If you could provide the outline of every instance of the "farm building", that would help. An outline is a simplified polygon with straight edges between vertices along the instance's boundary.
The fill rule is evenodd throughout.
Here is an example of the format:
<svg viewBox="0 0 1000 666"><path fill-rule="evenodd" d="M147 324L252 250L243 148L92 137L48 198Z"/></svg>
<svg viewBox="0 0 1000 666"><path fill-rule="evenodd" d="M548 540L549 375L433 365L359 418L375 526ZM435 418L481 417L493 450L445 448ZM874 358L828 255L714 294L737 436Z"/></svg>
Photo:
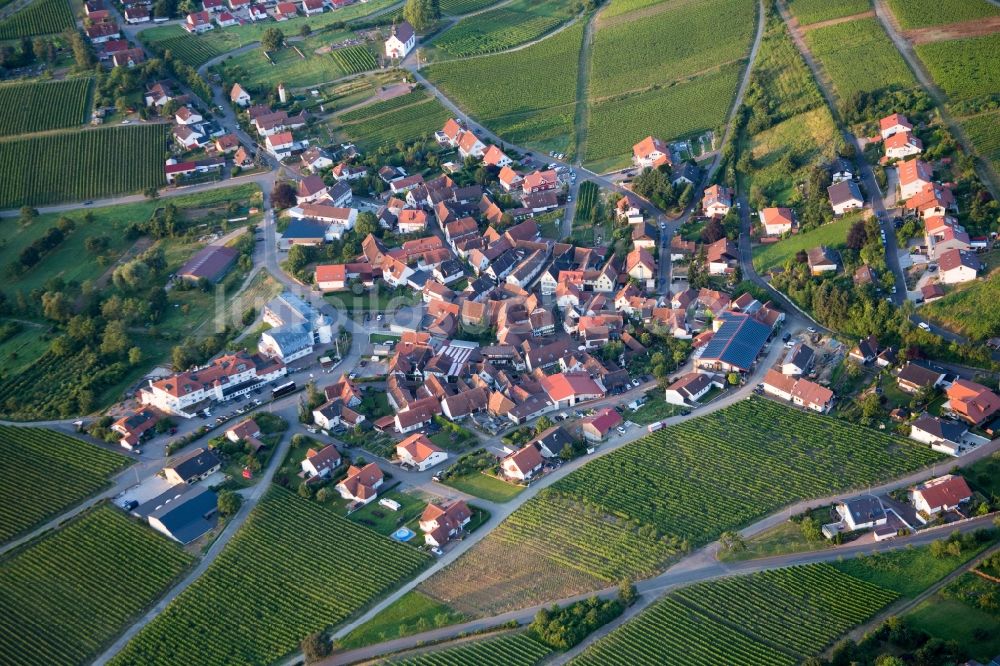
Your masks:
<svg viewBox="0 0 1000 666"><path fill-rule="evenodd" d="M209 245L198 252L178 270L177 274L180 278L193 281L207 280L212 283L217 283L223 278L235 262L239 255L235 249L226 246L214 245Z"/></svg>

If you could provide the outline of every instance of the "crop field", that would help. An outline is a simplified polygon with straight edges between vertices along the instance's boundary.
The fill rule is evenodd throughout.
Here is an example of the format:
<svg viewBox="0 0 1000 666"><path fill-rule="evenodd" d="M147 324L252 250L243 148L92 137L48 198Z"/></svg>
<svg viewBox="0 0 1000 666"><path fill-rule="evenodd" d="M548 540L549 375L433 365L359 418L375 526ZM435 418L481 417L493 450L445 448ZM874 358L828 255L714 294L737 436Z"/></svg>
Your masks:
<svg viewBox="0 0 1000 666"><path fill-rule="evenodd" d="M754 247L753 260L755 270L764 271L782 265L800 250L806 250L821 245L825 245L832 248L843 246L846 242L847 233L851 225L860 218L856 215L844 217L822 225L812 230L789 237L772 244Z"/></svg>
<svg viewBox="0 0 1000 666"><path fill-rule="evenodd" d="M574 217L574 222L589 222L593 209L598 204L599 190L597 184L591 181L585 181L580 185L579 190L577 206Z"/></svg>
<svg viewBox="0 0 1000 666"><path fill-rule="evenodd" d="M374 57L368 48L360 45L332 50L331 56L341 71L346 75L377 69L377 64Z"/></svg>
<svg viewBox="0 0 1000 666"><path fill-rule="evenodd" d="M837 133L832 116L809 70L794 44L786 26L776 13L771 11L744 102L753 112L740 142L752 157L751 167L744 175L750 182L751 202L755 205L767 204L790 205L802 197L796 184L805 181L812 164L826 161L835 156L836 145L829 139Z"/></svg>
<svg viewBox="0 0 1000 666"><path fill-rule="evenodd" d="M607 96L669 83L747 56L755 27L756 4L750 0L692 0L684 3L667 2L657 6L657 14L631 19L627 14L611 21L599 20L593 40L589 96L593 102ZM726 21L720 21L719 16L726 16Z"/></svg>
<svg viewBox="0 0 1000 666"><path fill-rule="evenodd" d="M601 13L601 18L605 20L640 9L656 5L665 0L612 0Z"/></svg>
<svg viewBox="0 0 1000 666"><path fill-rule="evenodd" d="M928 448L824 416L809 414L763 399L753 399L657 432L587 464L528 501L470 551L420 585L423 592L470 616L490 615L599 589L623 578L643 579L662 571L677 556L717 538L722 531L739 528L794 501L894 478L942 458ZM510 558L515 550L523 560Z"/></svg>
<svg viewBox="0 0 1000 666"><path fill-rule="evenodd" d="M458 57L499 52L539 38L554 29L572 16L570 5L562 0L545 0L541 2L532 2L528 0L517 0L513 3L460 21L433 40L433 46L451 56Z"/></svg>
<svg viewBox="0 0 1000 666"><path fill-rule="evenodd" d="M164 182L163 166L166 150L166 137L169 126L156 124L69 132L0 142L0 172L5 176L0 182L0 208L7 208L75 200L139 191L150 186L161 186ZM27 164L34 165L31 169L22 168Z"/></svg>
<svg viewBox="0 0 1000 666"><path fill-rule="evenodd" d="M1000 9L985 0L888 0L889 7L900 23L903 28L914 28L963 22L982 18L1000 15Z"/></svg>
<svg viewBox="0 0 1000 666"><path fill-rule="evenodd" d="M935 42L917 45L915 50L934 80L952 100L965 100L988 95L995 95L1000 89L1000 33L977 38Z"/></svg>
<svg viewBox="0 0 1000 666"><path fill-rule="evenodd" d="M414 90L414 91L395 97L366 105L355 110L337 116L342 122L349 123L363 120L421 102L428 100L429 96L423 90Z"/></svg>
<svg viewBox="0 0 1000 666"><path fill-rule="evenodd" d="M583 35L583 25L576 24L538 44L521 50L457 62L435 64L423 70L428 79L437 85L471 115L488 126L506 140L570 154L573 137L580 49ZM490 81L491 85L483 85L482 81Z"/></svg>
<svg viewBox="0 0 1000 666"><path fill-rule="evenodd" d="M154 43L155 47L163 51L169 51L182 62L192 67L198 68L204 63L224 53L215 43L199 36L191 35L178 28L178 36L161 40Z"/></svg>
<svg viewBox="0 0 1000 666"><path fill-rule="evenodd" d="M0 663L25 665L80 664L89 663L102 647L162 594L167 588L191 563L193 558L160 534L109 507L102 507L86 514L13 555L0 561Z"/></svg>
<svg viewBox="0 0 1000 666"><path fill-rule="evenodd" d="M723 123L731 105L741 71L739 65L732 65L715 72L685 82L627 97L606 100L592 105L588 115L588 129L585 160L591 162L611 157L627 158L634 144L649 134L668 140L696 135L715 128Z"/></svg>
<svg viewBox="0 0 1000 666"><path fill-rule="evenodd" d="M304 636L340 622L426 565L428 559L414 548L396 543L340 517L329 508L276 487L263 499L243 527L206 572L136 636L111 663L150 666L157 664L196 663L201 664L270 663L295 650ZM190 632L192 626L200 627L198 632Z"/></svg>
<svg viewBox="0 0 1000 666"><path fill-rule="evenodd" d="M791 12L802 26L824 21L853 15L871 10L870 0L841 0L833 2L826 0L789 0L787 4Z"/></svg>
<svg viewBox="0 0 1000 666"><path fill-rule="evenodd" d="M552 652L551 648L539 642L522 632L468 643L411 657L394 660L390 662L402 666L533 666L538 663Z"/></svg>
<svg viewBox="0 0 1000 666"><path fill-rule="evenodd" d="M474 11L478 11L495 4L496 0L443 0L440 4L440 9L442 14L450 16L460 16Z"/></svg>
<svg viewBox="0 0 1000 666"><path fill-rule="evenodd" d="M1000 313L995 305L1000 301L1000 272L994 272L984 280L971 282L949 291L944 298L922 306L920 310L921 315L954 331L980 342L994 336L1000 328Z"/></svg>
<svg viewBox="0 0 1000 666"><path fill-rule="evenodd" d="M61 81L16 83L8 85L0 85L0 136L19 134L76 126L86 121L92 78L74 78Z"/></svg>
<svg viewBox="0 0 1000 666"><path fill-rule="evenodd" d="M553 491L585 503L596 503L613 515L626 516L697 545L706 543L725 530L745 525L791 501L882 481L922 467L942 457L926 447L827 417L809 414L763 399L753 399L654 433L628 446L598 459L553 485Z"/></svg>
<svg viewBox="0 0 1000 666"><path fill-rule="evenodd" d="M36 0L0 22L0 40L10 40L28 36L43 35L59 33L75 24L74 16L67 0Z"/></svg>
<svg viewBox="0 0 1000 666"><path fill-rule="evenodd" d="M986 160L990 162L995 172L1000 174L1000 112L992 112L959 120L963 130L977 152Z"/></svg>
<svg viewBox="0 0 1000 666"><path fill-rule="evenodd" d="M681 588L596 643L572 663L579 666L602 665L721 663L731 664L790 665L820 651L841 634L868 619L897 597L895 593L839 572L830 565L816 564L718 580Z"/></svg>
<svg viewBox="0 0 1000 666"><path fill-rule="evenodd" d="M44 429L0 426L0 542L4 542L49 518L59 514L107 485L109 476L129 465L131 461L127 458L58 432ZM60 474L52 475L51 469L61 469Z"/></svg>
<svg viewBox="0 0 1000 666"><path fill-rule="evenodd" d="M451 116L447 109L435 99L431 98L427 101L395 110L352 124L345 124L341 128L350 139L367 151L382 146L394 145L398 142L416 139L424 135L431 135L442 127Z"/></svg>
<svg viewBox="0 0 1000 666"><path fill-rule="evenodd" d="M882 92L913 87L917 82L900 54L875 18L866 18L821 28L806 33L805 39L812 52L833 83L841 105L848 103L852 96L860 92Z"/></svg>

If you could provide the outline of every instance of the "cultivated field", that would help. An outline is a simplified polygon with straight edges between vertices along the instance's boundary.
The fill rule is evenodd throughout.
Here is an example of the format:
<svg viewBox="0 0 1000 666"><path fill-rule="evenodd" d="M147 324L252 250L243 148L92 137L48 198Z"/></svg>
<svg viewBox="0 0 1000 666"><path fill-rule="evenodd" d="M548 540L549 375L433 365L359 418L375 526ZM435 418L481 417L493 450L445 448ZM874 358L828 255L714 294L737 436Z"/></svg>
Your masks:
<svg viewBox="0 0 1000 666"><path fill-rule="evenodd" d="M599 19L593 40L589 96L594 101L607 96L657 85L664 85L723 64L745 58L749 50L755 27L756 4L750 0L692 0L682 3L665 2L655 8L660 11L651 15L643 12L634 18L626 15L610 20ZM719 16L726 16L726 21L720 21Z"/></svg>
<svg viewBox="0 0 1000 666"><path fill-rule="evenodd" d="M572 16L570 4L557 0L546 0L542 2L532 2L528 0L516 0L511 4L462 20L443 33L432 42L433 46L445 52L448 56L461 57L473 55L499 52L539 38L559 26Z"/></svg>
<svg viewBox="0 0 1000 666"><path fill-rule="evenodd" d="M992 112L960 120L963 130L977 152L986 160L991 163L995 172L1000 174L1000 112Z"/></svg>
<svg viewBox="0 0 1000 666"><path fill-rule="evenodd" d="M0 170L5 176L0 182L0 209L76 200L139 191L151 186L161 186L164 182L163 166L166 152L167 125L138 125L61 133L0 142Z"/></svg>
<svg viewBox="0 0 1000 666"><path fill-rule="evenodd" d="M572 147L573 123L575 114L579 55L584 26L577 24L538 44L518 51L457 62L435 64L423 70L424 74L470 114L508 141L571 154Z"/></svg>
<svg viewBox="0 0 1000 666"><path fill-rule="evenodd" d="M670 140L699 134L722 125L731 106L741 72L740 65L730 65L718 71L684 82L630 96L610 99L593 104L589 110L585 160L591 162L616 157L627 160L633 144L650 134L666 140Z"/></svg>
<svg viewBox="0 0 1000 666"><path fill-rule="evenodd" d="M60 81L18 83L0 86L0 136L26 133L77 126L87 121L89 96L93 78L74 78Z"/></svg>
<svg viewBox="0 0 1000 666"><path fill-rule="evenodd" d="M105 486L109 476L129 465L131 461L127 458L58 432L37 428L24 428L0 426L0 542L3 542L76 504ZM52 473L52 469L60 469L58 476Z"/></svg>
<svg viewBox="0 0 1000 666"><path fill-rule="evenodd" d="M1000 34L995 34L979 38L934 42L915 46L918 55L935 81L953 101L970 99L995 94L1000 90Z"/></svg>
<svg viewBox="0 0 1000 666"><path fill-rule="evenodd" d="M812 230L789 237L772 244L754 247L753 261L755 269L762 272L783 265L789 259L795 256L798 251L807 250L822 245L833 248L841 247L845 244L848 230L852 224L860 219L857 215L843 217L822 225Z"/></svg>
<svg viewBox="0 0 1000 666"><path fill-rule="evenodd" d="M218 67L222 69L226 81L238 81L250 90L257 88L273 89L281 82L292 89L318 85L339 79L348 75L378 68L375 58L366 46L358 45L330 51L316 52L330 43L352 37L353 33L345 32L319 34L294 44L305 57L301 56L294 48L288 47L265 54L261 47L227 59Z"/></svg>
<svg viewBox="0 0 1000 666"><path fill-rule="evenodd" d="M852 627L865 621L897 597L895 593L851 577L828 565L818 564L725 579L681 588L598 642L572 663L583 666L602 664L676 664L709 663L779 665L800 663L803 658L821 651L834 639Z"/></svg>
<svg viewBox="0 0 1000 666"><path fill-rule="evenodd" d="M224 53L224 49L219 47L216 43L198 36L193 36L176 26L169 26L176 29L177 34L151 43L156 49L164 52L168 51L183 63L196 68L208 61Z"/></svg>
<svg viewBox="0 0 1000 666"><path fill-rule="evenodd" d="M791 12L801 25L806 25L838 18L849 16L871 10L870 0L841 0L837 2L831 2L827 0L789 0L787 4Z"/></svg>
<svg viewBox="0 0 1000 666"><path fill-rule="evenodd" d="M270 663L295 650L304 636L340 622L426 565L427 557L411 547L391 541L336 515L331 509L275 487L259 505L238 534L203 575L140 632L112 662L118 665L197 664Z"/></svg>
<svg viewBox="0 0 1000 666"><path fill-rule="evenodd" d="M331 51L330 55L344 75L348 75L376 69L377 63L370 50L366 46L356 45Z"/></svg>
<svg viewBox="0 0 1000 666"><path fill-rule="evenodd" d="M916 80L876 18L866 18L821 28L806 33L805 39L813 54L833 83L841 105L848 104L856 93L881 93L916 86Z"/></svg>
<svg viewBox="0 0 1000 666"><path fill-rule="evenodd" d="M428 100L429 96L423 90L414 90L414 91L388 99L368 104L349 112L343 113L338 116L340 121L347 123L359 121Z"/></svg>
<svg viewBox="0 0 1000 666"><path fill-rule="evenodd" d="M995 306L1000 300L1000 272L994 272L985 280L972 282L954 289L941 299L925 305L920 310L921 315L954 331L980 342L994 336L1000 328L1000 314Z"/></svg>
<svg viewBox="0 0 1000 666"><path fill-rule="evenodd" d="M421 102L376 115L368 114L365 119L351 124L345 124L339 127L348 138L367 151L373 150L380 146L391 146L400 141L409 141L425 136L432 136L434 132L440 129L451 115L446 108L435 99L428 97L426 101Z"/></svg>
<svg viewBox="0 0 1000 666"><path fill-rule="evenodd" d="M458 16L484 9L495 3L496 0L444 0L439 3L442 14L452 16Z"/></svg>
<svg viewBox="0 0 1000 666"><path fill-rule="evenodd" d="M10 40L28 36L43 35L58 33L75 24L74 17L67 0L36 0L0 22L0 40Z"/></svg>
<svg viewBox="0 0 1000 666"><path fill-rule="evenodd" d="M889 7L904 29L955 23L987 17L1000 15L1000 9L985 0L888 0Z"/></svg>
<svg viewBox="0 0 1000 666"><path fill-rule="evenodd" d="M610 18L659 4L665 0L612 0L601 13L602 19L606 20Z"/></svg>
<svg viewBox="0 0 1000 666"><path fill-rule="evenodd" d="M793 501L892 478L940 458L929 449L827 417L809 414L762 399L755 399L657 432L588 464L522 506L474 548L420 586L423 592L468 615L489 615L599 589L625 577L647 578L664 569L677 555L707 543L726 530L737 529Z"/></svg>
<svg viewBox="0 0 1000 666"><path fill-rule="evenodd" d="M534 666L553 651L550 648L535 640L525 633L518 633L466 643L455 647L434 651L411 657L394 660L390 663L406 666Z"/></svg>
<svg viewBox="0 0 1000 666"><path fill-rule="evenodd" d="M0 561L0 663L25 665L86 664L132 620L161 595L192 561L191 557L165 537L108 506L88 513L15 554Z"/></svg>

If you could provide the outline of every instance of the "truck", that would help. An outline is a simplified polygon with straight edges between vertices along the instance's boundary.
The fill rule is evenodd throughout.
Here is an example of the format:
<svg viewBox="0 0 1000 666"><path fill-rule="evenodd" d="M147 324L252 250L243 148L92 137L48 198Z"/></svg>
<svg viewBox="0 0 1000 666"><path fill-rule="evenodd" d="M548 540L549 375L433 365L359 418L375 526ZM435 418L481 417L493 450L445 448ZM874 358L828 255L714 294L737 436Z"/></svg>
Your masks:
<svg viewBox="0 0 1000 666"><path fill-rule="evenodd" d="M294 381L290 381L272 389L272 399L276 399L289 394L295 391L296 385Z"/></svg>
<svg viewBox="0 0 1000 666"><path fill-rule="evenodd" d="M661 421L660 421L649 424L647 427L648 432L652 433L663 428L665 424Z"/></svg>

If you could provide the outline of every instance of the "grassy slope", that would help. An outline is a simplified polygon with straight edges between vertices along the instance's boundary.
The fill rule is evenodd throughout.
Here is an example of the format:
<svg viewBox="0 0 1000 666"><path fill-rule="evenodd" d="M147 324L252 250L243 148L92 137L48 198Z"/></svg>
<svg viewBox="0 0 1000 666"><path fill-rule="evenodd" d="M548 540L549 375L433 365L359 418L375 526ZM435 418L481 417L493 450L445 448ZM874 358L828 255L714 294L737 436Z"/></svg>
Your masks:
<svg viewBox="0 0 1000 666"><path fill-rule="evenodd" d="M756 247L754 251L753 263L756 270L763 271L784 264L786 260L792 257L800 250L805 250L822 245L835 248L845 244L848 228L860 218L856 216L846 216L838 220L828 223L804 233L798 234L772 244Z"/></svg>
<svg viewBox="0 0 1000 666"><path fill-rule="evenodd" d="M414 634L435 627L445 626L462 621L464 616L454 611L449 607L417 591L411 591L339 641L339 645L344 649L352 649Z"/></svg>
<svg viewBox="0 0 1000 666"><path fill-rule="evenodd" d="M1000 299L1000 271L993 273L984 280L980 280L956 287L943 298L923 306L920 311L922 315L974 340L981 341L996 335L1000 328L1000 313L996 307Z"/></svg>

